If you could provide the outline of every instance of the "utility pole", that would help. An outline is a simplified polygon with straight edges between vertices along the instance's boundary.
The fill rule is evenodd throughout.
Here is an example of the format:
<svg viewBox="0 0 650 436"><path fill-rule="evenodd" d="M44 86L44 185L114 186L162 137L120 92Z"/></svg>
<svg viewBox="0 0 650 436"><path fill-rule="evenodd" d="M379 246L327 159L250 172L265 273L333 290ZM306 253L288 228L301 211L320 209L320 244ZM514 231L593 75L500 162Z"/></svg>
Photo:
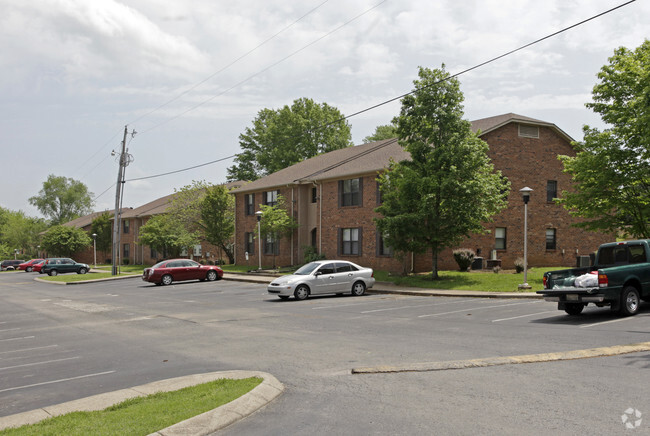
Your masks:
<svg viewBox="0 0 650 436"><path fill-rule="evenodd" d="M116 189L115 206L112 245L112 275L118 275L119 262L118 262L121 239L121 200L123 196L123 191L125 168L131 163L133 159L131 155L127 153L126 144L126 140L128 132L128 126L125 126L123 140L121 146L121 152L118 157L119 165ZM135 130L131 132L132 137L136 134Z"/></svg>

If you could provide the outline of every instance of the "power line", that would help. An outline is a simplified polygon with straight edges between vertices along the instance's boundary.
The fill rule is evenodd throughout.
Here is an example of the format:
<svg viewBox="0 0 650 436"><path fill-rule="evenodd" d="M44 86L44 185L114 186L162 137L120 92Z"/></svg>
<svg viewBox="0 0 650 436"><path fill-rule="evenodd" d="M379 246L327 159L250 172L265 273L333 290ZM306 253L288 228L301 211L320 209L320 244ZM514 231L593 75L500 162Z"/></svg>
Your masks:
<svg viewBox="0 0 650 436"><path fill-rule="evenodd" d="M159 174L148 176L138 178L128 179L124 182L129 182L143 180L160 177L168 175L186 171L209 165L229 159L236 157L236 155L233 155L222 158L201 164L177 170Z"/></svg>
<svg viewBox="0 0 650 436"><path fill-rule="evenodd" d="M261 70L251 75L221 92L212 96L204 101L200 102L180 113L145 130L140 133L146 133L178 118L198 108L220 96L221 96L245 83L267 71L294 56L309 47L324 39L334 33L378 7L388 0L383 0L347 21L337 27L329 32L314 40Z"/></svg>
<svg viewBox="0 0 650 436"><path fill-rule="evenodd" d="M434 86L445 81L459 76L479 68L534 45L565 32L635 2L637 0L630 0L620 5L550 34L514 49L476 65L449 76L428 86L429 87ZM374 105L329 123L310 129L310 131L319 130L366 112L377 108L419 91L417 89ZM163 176L181 172L205 166L235 157L238 155L234 155L194 166L156 175L134 179L126 180L131 181L141 180ZM304 136L305 132L301 134L285 137L288 139ZM369 11L369 10L349 21L350 22ZM372 7L372 9L378 6L386 0ZM330 34L337 30L342 26L330 32ZM298 52L295 52L287 57L288 58ZM325 35L318 40L323 38L328 35Z"/></svg>
<svg viewBox="0 0 650 436"><path fill-rule="evenodd" d="M140 116L130 123L127 124L132 124L148 116L180 98L221 73L233 65L251 54L278 36L321 7L330 0L325 0L290 24L274 34L252 49L251 49L208 77L197 83L170 100L166 102L146 113Z"/></svg>

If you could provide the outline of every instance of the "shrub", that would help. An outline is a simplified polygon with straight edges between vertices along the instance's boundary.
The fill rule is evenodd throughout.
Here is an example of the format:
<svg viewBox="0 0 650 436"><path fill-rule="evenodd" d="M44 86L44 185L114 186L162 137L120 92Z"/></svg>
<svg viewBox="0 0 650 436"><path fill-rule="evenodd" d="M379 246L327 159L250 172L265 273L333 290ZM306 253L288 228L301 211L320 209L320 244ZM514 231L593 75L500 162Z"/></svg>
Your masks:
<svg viewBox="0 0 650 436"><path fill-rule="evenodd" d="M204 259L200 259L199 262L201 265L206 265L206 260Z"/></svg>
<svg viewBox="0 0 650 436"><path fill-rule="evenodd" d="M472 264L475 256L475 252L473 250L465 248L461 248L453 251L453 256L455 260L459 266L460 271L464 272L468 270Z"/></svg>
<svg viewBox="0 0 650 436"><path fill-rule="evenodd" d="M517 258L514 262L515 269L516 273L521 273L524 269L524 259L522 258Z"/></svg>
<svg viewBox="0 0 650 436"><path fill-rule="evenodd" d="M325 257L324 255L317 252L315 247L311 246L304 246L303 249L305 263L307 263L318 260L322 260L326 258Z"/></svg>
<svg viewBox="0 0 650 436"><path fill-rule="evenodd" d="M497 274L503 269L499 266L495 266L493 269L493 271L496 275Z"/></svg>
<svg viewBox="0 0 650 436"><path fill-rule="evenodd" d="M129 258L126 258L122 259L122 264L125 265L129 265L130 261L130 259Z"/></svg>

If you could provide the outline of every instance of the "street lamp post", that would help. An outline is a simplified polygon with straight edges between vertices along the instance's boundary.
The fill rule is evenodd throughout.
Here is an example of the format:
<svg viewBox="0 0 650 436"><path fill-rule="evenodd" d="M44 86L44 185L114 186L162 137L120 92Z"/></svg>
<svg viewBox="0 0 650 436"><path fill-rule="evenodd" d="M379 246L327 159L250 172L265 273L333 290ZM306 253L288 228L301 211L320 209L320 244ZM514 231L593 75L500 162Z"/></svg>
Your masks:
<svg viewBox="0 0 650 436"><path fill-rule="evenodd" d="M97 234L95 233L92 234L93 239L93 243L94 261L94 266L96 269L96 240Z"/></svg>
<svg viewBox="0 0 650 436"><path fill-rule="evenodd" d="M534 190L528 187L525 187L519 190L522 196L524 204L524 283L518 286L519 289L531 289L531 286L527 282L527 227L528 229L527 220L527 206L530 198L530 194Z"/></svg>
<svg viewBox="0 0 650 436"><path fill-rule="evenodd" d="M258 270L262 270L261 261L261 257L262 253L261 248L261 225L262 211L256 211L255 214L257 218L258 234L258 257L259 261L258 266Z"/></svg>

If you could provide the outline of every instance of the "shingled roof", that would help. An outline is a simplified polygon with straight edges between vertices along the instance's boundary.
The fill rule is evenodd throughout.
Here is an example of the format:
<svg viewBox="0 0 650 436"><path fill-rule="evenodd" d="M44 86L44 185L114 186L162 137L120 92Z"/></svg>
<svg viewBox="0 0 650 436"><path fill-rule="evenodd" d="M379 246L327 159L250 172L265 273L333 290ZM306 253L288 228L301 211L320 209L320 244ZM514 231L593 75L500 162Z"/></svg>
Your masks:
<svg viewBox="0 0 650 436"><path fill-rule="evenodd" d="M251 182L236 190L237 193L258 191L276 187L315 182L331 179L338 179L381 171L387 167L391 159L398 161L410 158L410 154L404 150L395 138L341 149L319 155L303 161ZM511 122L529 124L549 127L555 130L568 141L572 141L571 137L565 133L554 124L512 113L471 121L472 130L480 135L485 134Z"/></svg>

